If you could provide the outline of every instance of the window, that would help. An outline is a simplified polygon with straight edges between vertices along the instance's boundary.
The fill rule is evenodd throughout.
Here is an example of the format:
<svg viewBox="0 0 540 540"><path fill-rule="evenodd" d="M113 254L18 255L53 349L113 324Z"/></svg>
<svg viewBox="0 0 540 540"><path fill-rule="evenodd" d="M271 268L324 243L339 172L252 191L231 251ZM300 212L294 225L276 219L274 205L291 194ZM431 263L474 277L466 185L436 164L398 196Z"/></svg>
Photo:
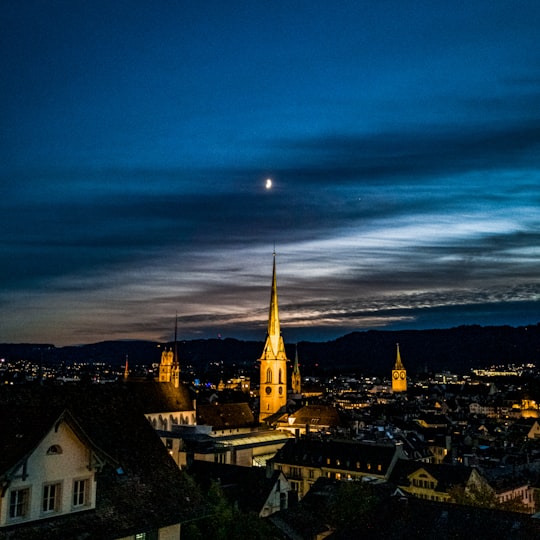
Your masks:
<svg viewBox="0 0 540 540"><path fill-rule="evenodd" d="M82 480L75 480L73 484L73 507L76 508L88 505L89 503L89 479L84 479Z"/></svg>
<svg viewBox="0 0 540 540"><path fill-rule="evenodd" d="M28 516L29 508L30 492L30 488L24 488L12 491L11 491L10 495L9 508L9 515L10 519L23 519Z"/></svg>
<svg viewBox="0 0 540 540"><path fill-rule="evenodd" d="M282 382L282 371L283 370L279 369L278 376L279 384L282 384L283 380Z"/></svg>
<svg viewBox="0 0 540 540"><path fill-rule="evenodd" d="M266 383L272 383L272 372L270 368L268 368L266 372Z"/></svg>
<svg viewBox="0 0 540 540"><path fill-rule="evenodd" d="M290 476L294 478L298 478L301 477L301 468L299 467L290 467Z"/></svg>
<svg viewBox="0 0 540 540"><path fill-rule="evenodd" d="M48 484L43 486L42 507L42 513L50 513L59 511L60 507L61 493L61 483L56 483L54 484Z"/></svg>
<svg viewBox="0 0 540 540"><path fill-rule="evenodd" d="M48 448L46 454L49 455L53 455L62 454L62 449L60 445L54 444Z"/></svg>

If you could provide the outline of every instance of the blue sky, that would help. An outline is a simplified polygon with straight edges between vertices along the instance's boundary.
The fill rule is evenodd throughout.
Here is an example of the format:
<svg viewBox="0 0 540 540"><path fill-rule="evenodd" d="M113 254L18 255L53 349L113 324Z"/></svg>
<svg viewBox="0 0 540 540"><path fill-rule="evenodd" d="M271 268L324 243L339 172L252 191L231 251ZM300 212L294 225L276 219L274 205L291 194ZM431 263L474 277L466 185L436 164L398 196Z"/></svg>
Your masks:
<svg viewBox="0 0 540 540"><path fill-rule="evenodd" d="M536 1L401 2L307 2L23 1L0 5L0 227L0 341L74 344L121 338L171 339L176 311L181 339L222 336L264 340L274 244L276 248L282 332L286 341L331 339L353 330L445 327L463 324L534 324L540 321L540 4ZM266 177L274 179L271 191L263 188Z"/></svg>

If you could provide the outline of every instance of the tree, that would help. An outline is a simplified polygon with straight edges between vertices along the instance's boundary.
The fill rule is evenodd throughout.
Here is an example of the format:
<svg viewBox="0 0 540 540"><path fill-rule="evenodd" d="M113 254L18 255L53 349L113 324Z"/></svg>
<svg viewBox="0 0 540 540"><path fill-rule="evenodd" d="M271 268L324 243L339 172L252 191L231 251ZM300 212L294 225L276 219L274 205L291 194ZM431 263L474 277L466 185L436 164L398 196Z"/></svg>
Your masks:
<svg viewBox="0 0 540 540"><path fill-rule="evenodd" d="M467 487L461 485L453 486L448 492L453 502L466 505L488 508L493 508L497 507L497 501L495 493L492 488L485 484L474 484Z"/></svg>

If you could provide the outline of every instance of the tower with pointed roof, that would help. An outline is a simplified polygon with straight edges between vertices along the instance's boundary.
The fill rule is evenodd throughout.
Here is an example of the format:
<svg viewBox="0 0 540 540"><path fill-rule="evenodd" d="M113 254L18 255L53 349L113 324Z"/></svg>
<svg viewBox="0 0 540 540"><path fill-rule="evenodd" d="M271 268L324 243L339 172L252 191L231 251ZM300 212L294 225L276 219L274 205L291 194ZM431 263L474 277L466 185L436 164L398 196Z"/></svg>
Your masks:
<svg viewBox="0 0 540 540"><path fill-rule="evenodd" d="M292 374L291 375L291 390L292 394L299 395L301 394L301 378L298 360L298 348L296 347L295 353L295 357Z"/></svg>
<svg viewBox="0 0 540 540"><path fill-rule="evenodd" d="M394 393L405 392L407 391L407 384L406 371L401 359L399 347L399 342L396 345L397 354L396 352L396 361L394 367L392 371L392 390Z"/></svg>
<svg viewBox="0 0 540 540"><path fill-rule="evenodd" d="M263 421L286 405L287 393L287 375L286 371L287 361L284 342L281 335L279 318L276 273L276 256L273 252L273 269L267 335L262 355L259 359L260 365L260 400L259 421Z"/></svg>

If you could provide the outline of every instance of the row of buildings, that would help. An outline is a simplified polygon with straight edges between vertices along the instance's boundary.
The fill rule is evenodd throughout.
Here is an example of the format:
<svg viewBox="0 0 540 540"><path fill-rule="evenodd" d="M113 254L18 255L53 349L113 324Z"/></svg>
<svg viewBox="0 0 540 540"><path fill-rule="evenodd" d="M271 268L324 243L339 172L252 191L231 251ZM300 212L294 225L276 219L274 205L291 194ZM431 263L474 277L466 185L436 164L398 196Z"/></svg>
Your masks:
<svg viewBox="0 0 540 540"><path fill-rule="evenodd" d="M157 381L137 380L130 376L127 360L123 380L107 385L41 385L0 387L0 539L51 538L178 539L185 525L209 518L209 506L193 482L203 485L212 479L225 487L229 497L262 518L285 516L275 522L281 536L294 538L294 523L285 523L290 508L303 503L324 482L355 482L385 488L393 499L413 498L431 504L479 503L480 496L494 504L534 514L539 490L537 461L531 446L528 458L506 463L500 460L492 467L480 466L482 442L488 441L488 425L467 443L468 418L463 410L447 410L452 397L441 392L424 402L406 398L411 391L398 344L389 393L372 397L379 410L348 410L336 406L337 399L315 400L307 404L296 353L291 374L286 373L288 361L280 329L275 258L274 254L267 336L259 361L260 377L255 409L245 401L233 403L200 402L181 379L181 369L176 347L162 352ZM540 425L532 423L523 440L535 441L540 432ZM495 437L491 449L501 450Z"/></svg>

